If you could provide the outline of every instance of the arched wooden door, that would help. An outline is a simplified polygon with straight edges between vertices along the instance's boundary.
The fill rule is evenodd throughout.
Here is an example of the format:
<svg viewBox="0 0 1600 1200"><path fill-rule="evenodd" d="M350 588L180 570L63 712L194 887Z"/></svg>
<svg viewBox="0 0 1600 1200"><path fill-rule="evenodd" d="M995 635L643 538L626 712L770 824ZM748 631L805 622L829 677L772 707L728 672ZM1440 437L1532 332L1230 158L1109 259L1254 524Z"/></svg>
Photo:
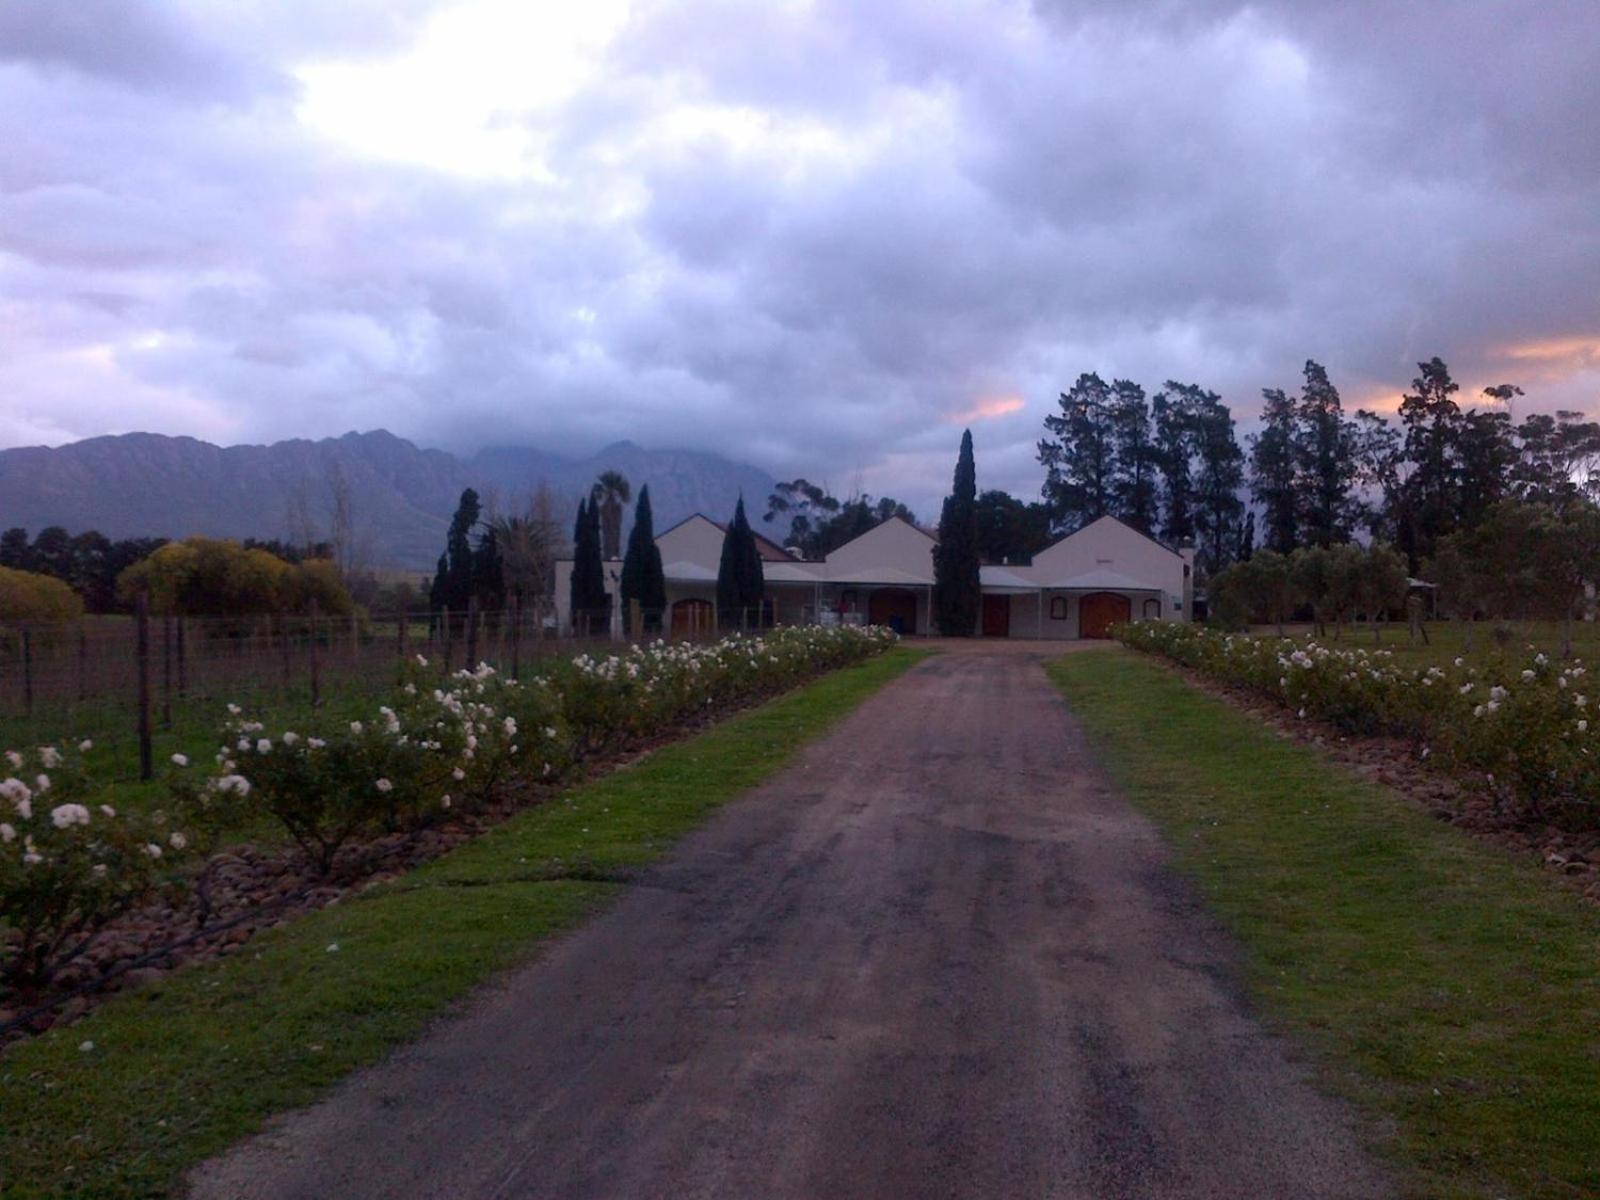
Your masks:
<svg viewBox="0 0 1600 1200"><path fill-rule="evenodd" d="M712 631L714 624L713 604L703 599L689 598L676 601L671 607L671 631L674 636L689 636Z"/></svg>
<svg viewBox="0 0 1600 1200"><path fill-rule="evenodd" d="M1105 639L1110 626L1115 623L1128 621L1131 616L1131 601L1127 596L1114 593L1103 592L1086 594L1079 600L1079 637Z"/></svg>
<svg viewBox="0 0 1600 1200"><path fill-rule="evenodd" d="M907 589L890 588L876 590L871 593L868 603L868 620L870 624L888 626L903 634L916 634L917 603L915 594Z"/></svg>

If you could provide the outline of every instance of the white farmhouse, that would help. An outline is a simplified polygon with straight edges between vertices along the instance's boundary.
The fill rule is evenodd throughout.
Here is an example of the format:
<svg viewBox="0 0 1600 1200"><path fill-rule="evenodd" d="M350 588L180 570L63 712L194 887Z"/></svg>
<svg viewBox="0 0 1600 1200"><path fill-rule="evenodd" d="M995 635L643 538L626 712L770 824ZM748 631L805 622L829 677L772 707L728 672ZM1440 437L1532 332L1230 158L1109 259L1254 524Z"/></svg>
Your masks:
<svg viewBox="0 0 1600 1200"><path fill-rule="evenodd" d="M979 632L985 636L1068 639L1104 637L1110 624L1135 617L1187 620L1193 600L1193 549L1174 551L1119 520L1104 516L1039 552L1029 565L982 566L982 606ZM934 535L894 516L817 561L803 560L757 534L766 585L765 620L788 624L842 621L891 625L906 634L933 634L932 609ZM716 627L715 594L724 527L697 514L657 536L667 583L670 629L682 635ZM570 559L556 563L555 598L561 628L570 628ZM619 593L621 561L605 563L605 575L613 600L613 629L622 629Z"/></svg>

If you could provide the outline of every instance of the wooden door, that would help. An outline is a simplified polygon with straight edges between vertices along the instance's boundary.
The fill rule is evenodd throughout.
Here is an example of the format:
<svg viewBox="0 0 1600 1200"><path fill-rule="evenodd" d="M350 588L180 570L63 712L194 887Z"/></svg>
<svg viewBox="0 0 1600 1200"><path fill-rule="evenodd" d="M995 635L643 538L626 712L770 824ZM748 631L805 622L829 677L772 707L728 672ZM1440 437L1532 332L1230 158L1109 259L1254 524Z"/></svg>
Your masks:
<svg viewBox="0 0 1600 1200"><path fill-rule="evenodd" d="M982 634L986 637L1009 637L1010 595L983 595L982 600Z"/></svg>
<svg viewBox="0 0 1600 1200"><path fill-rule="evenodd" d="M681 637L709 633L713 627L713 604L703 599L691 598L678 601L671 606L671 631L674 636Z"/></svg>
<svg viewBox="0 0 1600 1200"><path fill-rule="evenodd" d="M1106 639L1110 625L1128 621L1131 616L1131 601L1126 595L1102 592L1087 594L1079 600L1079 636L1085 638Z"/></svg>

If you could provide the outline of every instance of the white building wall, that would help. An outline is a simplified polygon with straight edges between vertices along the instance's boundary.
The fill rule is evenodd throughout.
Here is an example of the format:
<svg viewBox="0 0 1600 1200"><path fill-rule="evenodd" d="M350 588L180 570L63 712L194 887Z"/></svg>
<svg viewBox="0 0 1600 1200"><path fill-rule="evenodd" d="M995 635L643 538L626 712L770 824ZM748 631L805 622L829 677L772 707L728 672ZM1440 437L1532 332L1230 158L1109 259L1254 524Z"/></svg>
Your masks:
<svg viewBox="0 0 1600 1200"><path fill-rule="evenodd" d="M887 569L906 573L927 584L933 583L933 539L904 520L891 518L825 557L825 574L831 576L844 575Z"/></svg>
<svg viewBox="0 0 1600 1200"><path fill-rule="evenodd" d="M657 545L661 552L663 563L689 562L715 571L719 568L724 532L707 518L697 514L681 522L656 538Z"/></svg>

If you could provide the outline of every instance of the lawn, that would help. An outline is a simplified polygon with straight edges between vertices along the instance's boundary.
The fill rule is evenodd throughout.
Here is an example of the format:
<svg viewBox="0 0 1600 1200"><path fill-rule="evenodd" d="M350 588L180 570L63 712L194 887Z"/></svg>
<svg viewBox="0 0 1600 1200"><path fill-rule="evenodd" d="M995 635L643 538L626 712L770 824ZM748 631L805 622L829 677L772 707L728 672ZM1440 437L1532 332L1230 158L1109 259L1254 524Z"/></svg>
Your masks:
<svg viewBox="0 0 1600 1200"><path fill-rule="evenodd" d="M652 859L719 805L765 778L923 654L904 647L830 675L519 816L426 868L254 939L232 958L190 968L103 1006L88 1018L0 1056L0 1194L11 1200L74 1195L112 1198L168 1195L187 1168L254 1130L270 1114L308 1102L347 1072L377 1059L492 974L528 957L543 939L571 926L607 903L636 867Z"/></svg>
<svg viewBox="0 0 1600 1200"><path fill-rule="evenodd" d="M1329 1084L1394 1129L1384 1147L1409 1175L1408 1196L1563 1198L1600 1194L1600 911L1558 888L1538 867L1481 844L1413 809L1403 799L1338 767L1315 749L1278 736L1254 718L1194 689L1156 661L1120 651L1060 658L1049 670L1129 797L1161 826L1180 870L1189 876L1244 946L1250 989L1263 1014L1315 1051Z"/></svg>

